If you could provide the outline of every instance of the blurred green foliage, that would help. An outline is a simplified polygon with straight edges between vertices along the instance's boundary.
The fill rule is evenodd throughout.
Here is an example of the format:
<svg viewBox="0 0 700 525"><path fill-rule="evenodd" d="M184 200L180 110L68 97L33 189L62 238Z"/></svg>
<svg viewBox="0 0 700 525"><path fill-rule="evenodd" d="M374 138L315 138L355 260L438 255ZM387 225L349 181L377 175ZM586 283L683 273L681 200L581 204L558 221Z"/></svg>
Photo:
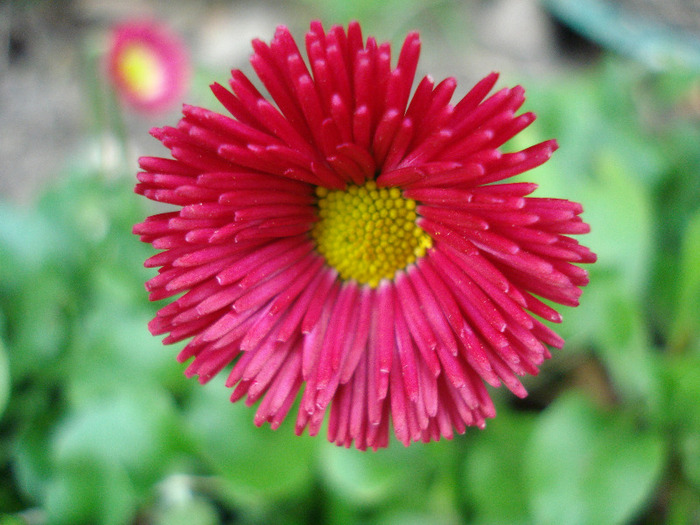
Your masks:
<svg viewBox="0 0 700 525"><path fill-rule="evenodd" d="M583 241L600 255L578 309L566 309L561 331L568 343L537 377L524 380L532 395L522 402L502 390L492 390L499 414L483 431L472 429L452 441L406 448L397 443L373 454L337 448L320 438L295 437L291 420L275 432L252 425L253 409L229 402L221 379L204 386L183 378L173 348L162 348L145 328L158 306L147 303L142 284L151 274L140 265L152 252L129 232L148 212L133 192L131 175L112 177L83 161L66 170L62 183L46 192L31 210L0 202L0 475L0 523L213 525L218 524L380 523L385 524L684 524L700 522L700 146L697 76L682 72L652 73L632 63L608 57L596 66L561 80L528 84L528 108L538 113L538 122L514 141L514 149L556 136L561 147L550 162L525 177L540 183L539 194L583 201L593 232Z"/></svg>

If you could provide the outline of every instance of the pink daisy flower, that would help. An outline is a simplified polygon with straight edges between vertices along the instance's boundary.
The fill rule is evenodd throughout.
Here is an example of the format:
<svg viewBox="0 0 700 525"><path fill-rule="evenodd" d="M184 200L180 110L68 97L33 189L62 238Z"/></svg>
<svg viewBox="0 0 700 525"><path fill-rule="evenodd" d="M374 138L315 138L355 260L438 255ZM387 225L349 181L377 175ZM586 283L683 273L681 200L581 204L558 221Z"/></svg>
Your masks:
<svg viewBox="0 0 700 525"><path fill-rule="evenodd" d="M529 197L536 184L502 181L544 163L558 146L553 139L514 153L502 153L499 147L536 119L532 113L515 114L524 101L522 87L505 88L488 97L498 77L494 72L482 80L456 104L449 103L457 83L451 77L435 85L430 77L423 78L410 96L420 49L418 34L409 33L393 67L389 44L363 37L358 23L326 31L315 21L305 37L307 63L286 27L279 27L270 45L255 39L251 64L275 104L269 101L240 70L233 71L229 89L215 83L211 89L232 117L185 105L179 125L151 130L170 151L173 159L141 157L136 192L154 200L178 206L178 210L153 216L133 228L142 240L163 251L147 260L146 267L160 267L159 274L146 283L152 301L183 294L160 310L149 326L152 334L167 334L166 344L191 338L177 358L182 362L191 360L185 374L206 382L231 363L227 381L233 402L244 397L249 406L259 401L254 422L278 427L299 397L295 432L317 434L328 412L328 439L340 445L376 449L387 445L391 430L402 443L447 439L471 426L482 427L496 413L485 384L507 386L517 397L527 395L517 376L538 373L538 366L551 355L547 346L562 348L563 340L539 319L560 323L561 315L540 299L575 307L588 273L572 263L592 263L596 256L567 235L588 233L580 205L566 200Z"/></svg>
<svg viewBox="0 0 700 525"><path fill-rule="evenodd" d="M105 60L107 75L121 101L126 105L137 111L145 113L156 113L168 110L177 104L188 88L191 73L188 54L184 43L168 28L155 22L142 20L133 20L120 23L112 28L108 52Z"/></svg>

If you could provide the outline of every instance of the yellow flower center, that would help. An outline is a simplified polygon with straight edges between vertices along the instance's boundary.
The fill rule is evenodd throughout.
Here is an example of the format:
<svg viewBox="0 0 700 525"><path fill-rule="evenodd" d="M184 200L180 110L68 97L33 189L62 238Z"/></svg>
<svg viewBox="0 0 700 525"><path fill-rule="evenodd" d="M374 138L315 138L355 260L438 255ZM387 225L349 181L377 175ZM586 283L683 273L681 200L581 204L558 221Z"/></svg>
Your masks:
<svg viewBox="0 0 700 525"><path fill-rule="evenodd" d="M432 239L416 223L416 204L414 200L404 198L398 188L378 188L373 180L361 186L350 185L346 190L331 190L321 187L316 188L318 210L320 220L314 225L311 234L316 243L318 252L323 255L329 265L335 268L343 279L351 279L375 288L382 279L392 279L397 271L406 267L425 254L426 250L432 246Z"/></svg>
<svg viewBox="0 0 700 525"><path fill-rule="evenodd" d="M127 46L120 54L118 67L122 77L129 89L139 96L145 98L150 98L158 94L162 87L163 77L160 61L156 53L144 45L134 44Z"/></svg>

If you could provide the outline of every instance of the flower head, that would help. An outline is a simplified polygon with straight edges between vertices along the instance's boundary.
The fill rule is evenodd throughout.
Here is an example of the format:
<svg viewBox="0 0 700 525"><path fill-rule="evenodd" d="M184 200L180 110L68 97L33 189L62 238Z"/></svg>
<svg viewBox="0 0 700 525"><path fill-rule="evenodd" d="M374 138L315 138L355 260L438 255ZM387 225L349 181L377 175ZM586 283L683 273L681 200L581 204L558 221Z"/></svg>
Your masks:
<svg viewBox="0 0 700 525"><path fill-rule="evenodd" d="M316 434L329 411L328 438L337 444L365 449L387 446L391 429L403 444L449 438L471 426L483 427L496 412L484 384L504 384L519 397L527 395L517 376L538 373L538 366L564 341L539 319L560 322L560 315L540 298L574 307L588 276L576 263L591 263L596 256L567 235L587 233L580 204L564 200L529 197L536 184L502 181L544 163L558 146L553 139L512 154L498 148L534 120L533 113L515 114L524 101L523 88L505 88L488 97L498 77L492 72L455 104L449 103L457 83L451 77L436 85L429 76L422 79L411 96L420 47L418 34L409 34L393 67L389 45L363 38L359 24L325 30L315 21L305 39L308 66L288 30L281 26L269 45L255 39L251 64L276 105L267 100L241 71L233 71L229 90L216 83L211 89L232 117L186 105L180 124L151 131L171 152L173 159L142 157L137 194L182 208L148 218L133 230L160 251L145 263L161 271L146 284L152 301L183 294L161 310L149 326L153 334L167 334L165 344L192 338L179 355L180 362L192 359L185 373L205 382L231 363L227 385L233 388L231 399L259 403L254 423L278 427L303 389L297 412L296 431Z"/></svg>
<svg viewBox="0 0 700 525"><path fill-rule="evenodd" d="M170 109L182 97L188 86L190 75L190 66L187 51L181 40L165 26L154 22L142 20L133 20L118 24L112 28L108 53L106 57L106 67L108 76L119 98L127 105L138 111L146 113L154 113Z"/></svg>

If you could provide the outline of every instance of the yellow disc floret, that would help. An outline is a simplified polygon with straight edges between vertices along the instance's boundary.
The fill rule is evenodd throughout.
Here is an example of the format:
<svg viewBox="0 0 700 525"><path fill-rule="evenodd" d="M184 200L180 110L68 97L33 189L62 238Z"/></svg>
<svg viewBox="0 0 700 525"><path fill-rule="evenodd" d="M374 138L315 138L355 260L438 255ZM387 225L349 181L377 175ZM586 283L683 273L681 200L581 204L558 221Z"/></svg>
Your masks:
<svg viewBox="0 0 700 525"><path fill-rule="evenodd" d="M319 219L312 231L312 236L316 243L318 252L323 255L329 265L335 268L343 279L351 279L375 288L382 279L392 279L396 271L406 267L425 254L426 250L432 246L432 238L416 225L416 204L414 200L404 198L398 188L378 188L373 180L361 186L350 185L346 190L330 191L320 186L316 190Z"/></svg>
<svg viewBox="0 0 700 525"><path fill-rule="evenodd" d="M142 44L133 44L127 46L120 54L118 68L123 80L130 90L134 91L136 95L146 98L155 96L162 89L163 77L161 69L161 64L158 57L154 51Z"/></svg>

